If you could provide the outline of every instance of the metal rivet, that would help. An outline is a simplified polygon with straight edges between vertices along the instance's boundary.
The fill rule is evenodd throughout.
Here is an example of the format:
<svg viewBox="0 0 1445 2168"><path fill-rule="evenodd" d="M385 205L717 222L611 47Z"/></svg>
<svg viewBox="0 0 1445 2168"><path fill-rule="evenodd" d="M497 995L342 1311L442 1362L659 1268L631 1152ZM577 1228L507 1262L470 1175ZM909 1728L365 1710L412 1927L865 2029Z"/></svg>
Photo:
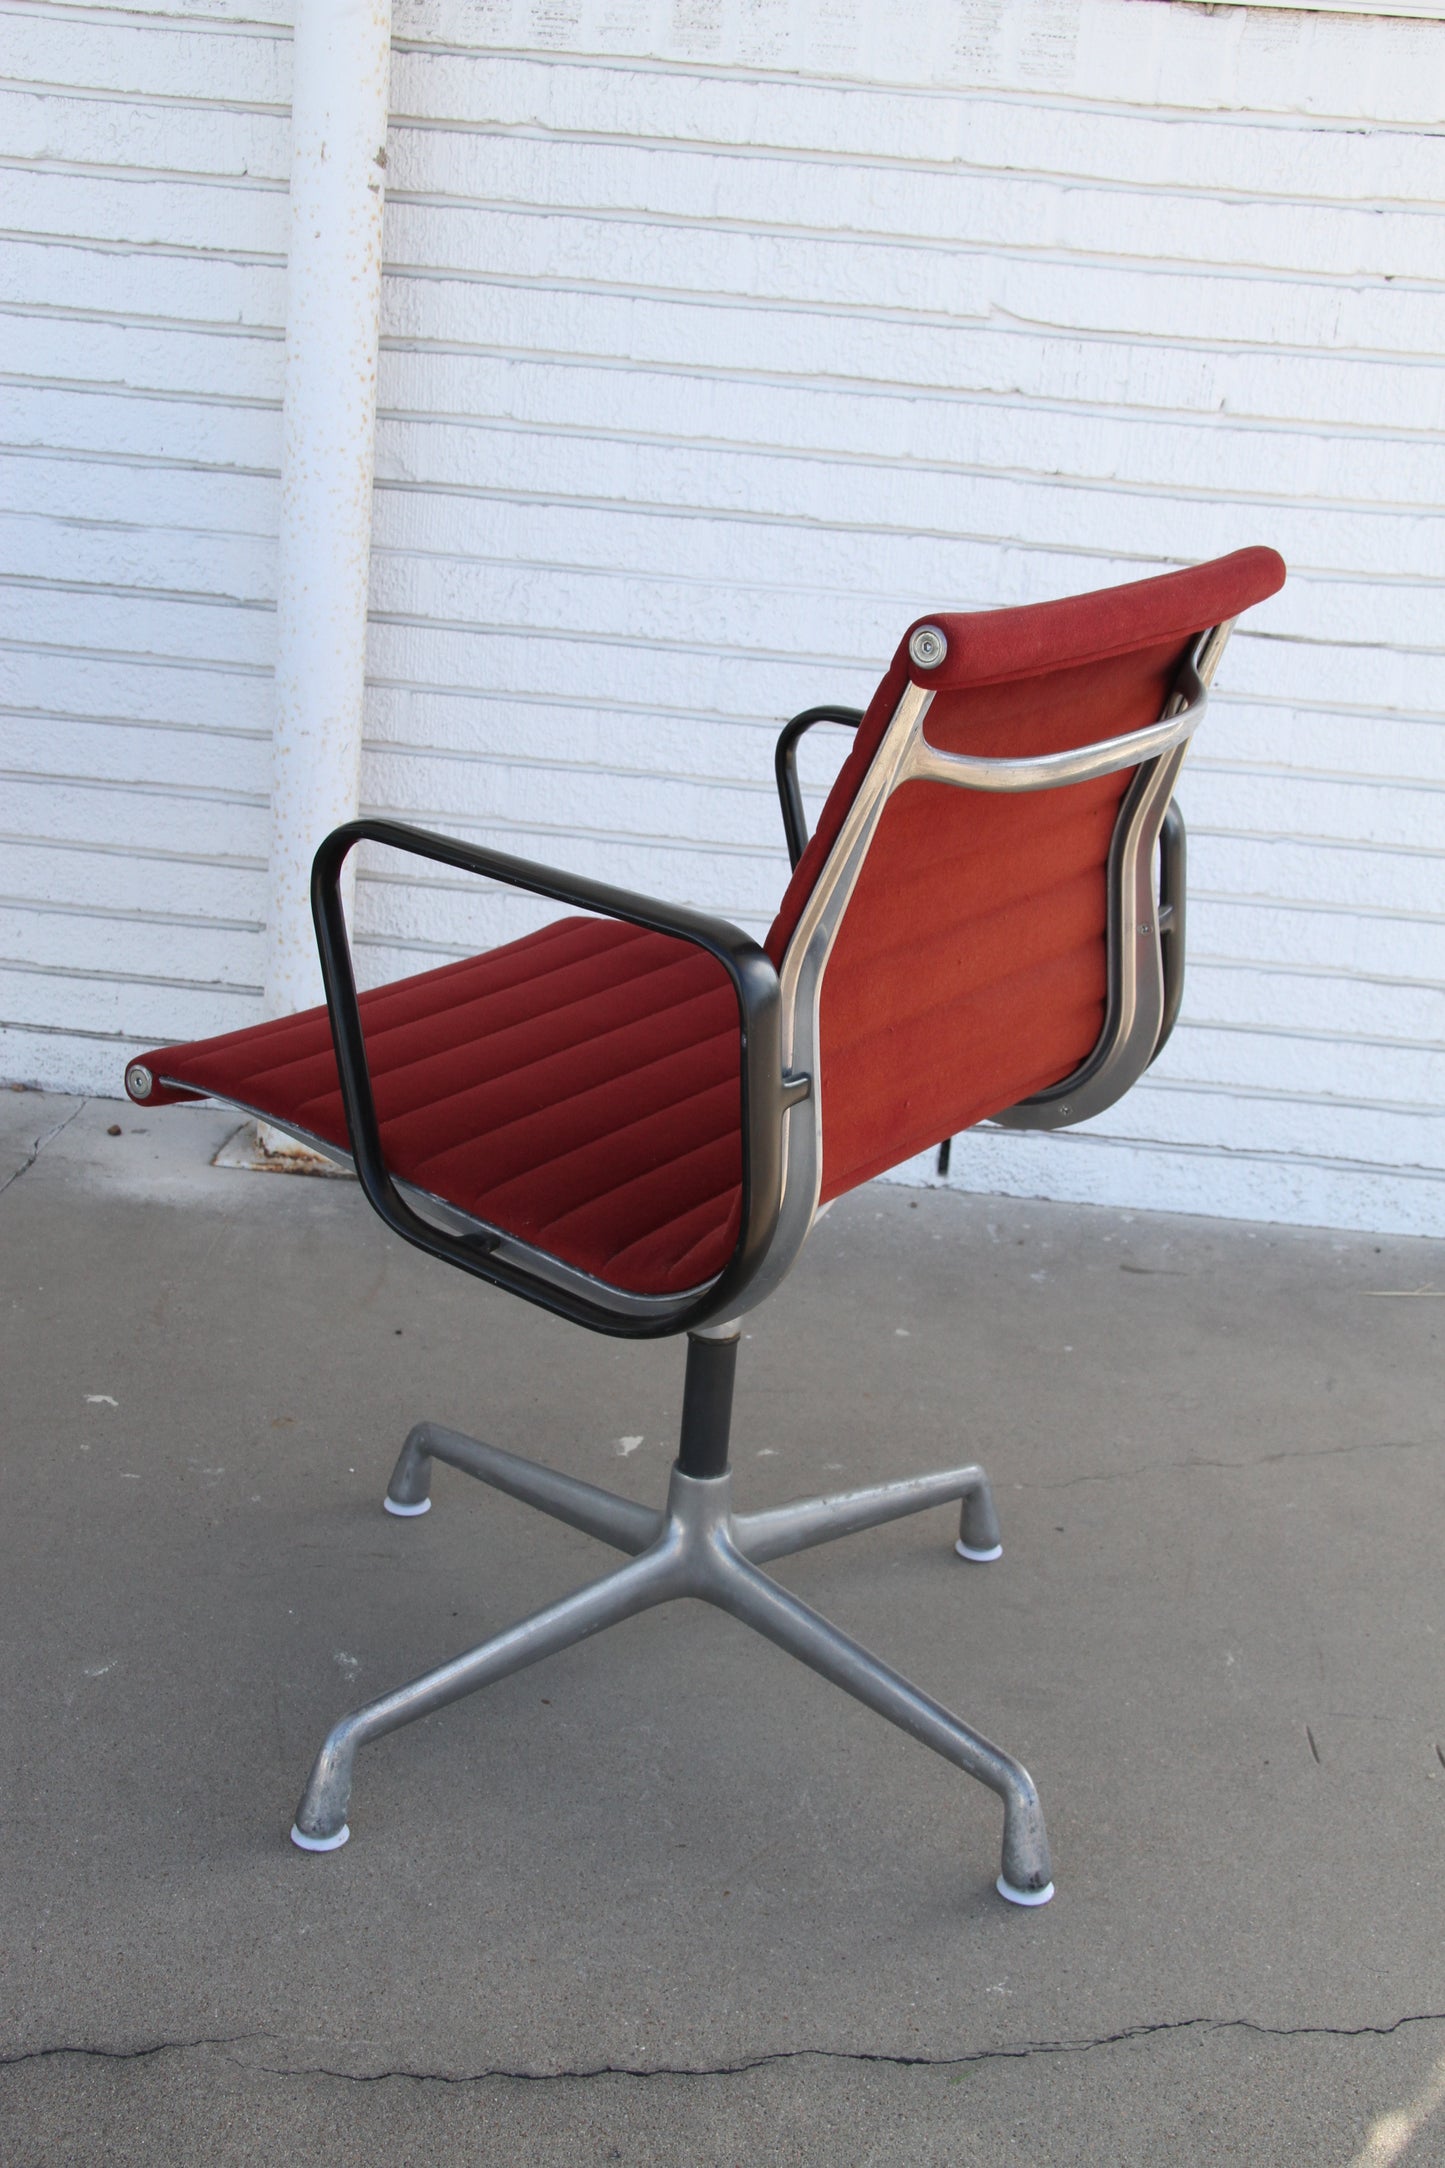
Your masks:
<svg viewBox="0 0 1445 2168"><path fill-rule="evenodd" d="M139 1099L146 1099L152 1091L154 1080L151 1072L143 1064L133 1063L127 1069L125 1077L126 1086L132 1097Z"/></svg>
<svg viewBox="0 0 1445 2168"><path fill-rule="evenodd" d="M1061 1116L1065 1116L1069 1114L1071 1110L1067 1104L1064 1104L1059 1107L1058 1111Z"/></svg>
<svg viewBox="0 0 1445 2168"><path fill-rule="evenodd" d="M941 629L933 624L916 628L910 637L908 648L910 658L919 668L930 669L937 667L945 660L947 653L947 641Z"/></svg>

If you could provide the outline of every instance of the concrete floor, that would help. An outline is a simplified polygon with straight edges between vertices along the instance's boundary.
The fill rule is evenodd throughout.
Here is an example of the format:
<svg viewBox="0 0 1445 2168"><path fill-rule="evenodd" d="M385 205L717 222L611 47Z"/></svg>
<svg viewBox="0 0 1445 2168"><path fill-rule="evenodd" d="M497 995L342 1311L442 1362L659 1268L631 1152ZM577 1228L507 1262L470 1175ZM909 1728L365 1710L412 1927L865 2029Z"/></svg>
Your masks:
<svg viewBox="0 0 1445 2168"><path fill-rule="evenodd" d="M8 2167L322 2162L591 2164L1369 2163L1445 2162L1445 1668L1442 1661L1441 1255L1429 1244L873 1188L838 1207L744 1346L734 1435L741 1503L762 1503L980 1456L995 1477L1006 1556L988 1569L958 1563L942 1510L796 1559L779 1576L1030 1765L1049 1817L1059 1896L1038 1914L1011 1910L993 1894L1001 1819L995 1799L715 1612L658 1611L362 1752L346 1850L303 1858L285 1836L309 1760L334 1716L602 1569L612 1554L442 1468L431 1515L408 1524L379 1511L393 1451L423 1414L657 1501L675 1441L682 1351L599 1341L434 1264L387 1236L350 1183L216 1171L207 1162L234 1118L0 1093L6 1405L0 1611L7 1867L0 1920L0 2157Z"/></svg>

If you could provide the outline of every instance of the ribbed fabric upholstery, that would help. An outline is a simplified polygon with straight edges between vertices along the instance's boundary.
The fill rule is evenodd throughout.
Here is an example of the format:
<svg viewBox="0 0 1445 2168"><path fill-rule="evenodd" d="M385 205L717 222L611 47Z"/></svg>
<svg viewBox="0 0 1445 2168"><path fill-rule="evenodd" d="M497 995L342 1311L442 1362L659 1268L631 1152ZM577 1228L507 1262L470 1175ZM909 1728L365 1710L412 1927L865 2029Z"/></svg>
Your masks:
<svg viewBox="0 0 1445 2168"><path fill-rule="evenodd" d="M569 917L519 942L360 997L387 1163L399 1177L621 1289L670 1295L706 1282L727 1264L740 1227L740 1069L737 1002L723 967L690 944L608 921ZM1106 988L1106 859L1129 773L1056 791L1004 798L915 781L887 804L822 983L818 1085L823 1113L825 1200L1068 1075L1091 1051L1102 1025ZM925 733L940 750L998 756L1058 751L1153 723L1191 639L1277 590L1285 570L1273 551L1254 549L1187 571L1049 605L925 619L946 631L948 658L938 671L913 673L937 690ZM321 1009L141 1058L163 1085L146 1102L214 1094L338 1146L348 1142L326 1014ZM767 939L777 963L909 678L906 636L872 702Z"/></svg>
<svg viewBox="0 0 1445 2168"><path fill-rule="evenodd" d="M720 963L691 944L610 921L568 917L506 947L362 994L360 1004L384 1149L395 1175L619 1288L669 1294L703 1283L723 1268L737 1240L740 1214L740 1070L737 997ZM147 1105L197 1092L226 1099L345 1149L349 1143L326 1011L321 1008L144 1057L147 1067L182 1091L156 1088Z"/></svg>

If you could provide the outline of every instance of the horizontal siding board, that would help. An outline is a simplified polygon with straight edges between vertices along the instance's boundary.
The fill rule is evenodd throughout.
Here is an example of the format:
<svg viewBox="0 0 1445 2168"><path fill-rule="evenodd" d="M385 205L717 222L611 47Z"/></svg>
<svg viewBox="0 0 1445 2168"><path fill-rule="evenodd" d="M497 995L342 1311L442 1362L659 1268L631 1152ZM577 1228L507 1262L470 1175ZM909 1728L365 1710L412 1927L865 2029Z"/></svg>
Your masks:
<svg viewBox="0 0 1445 2168"><path fill-rule="evenodd" d="M1175 1074L1191 1088L1209 1086L1233 1094L1279 1090L1282 1068L1286 1066L1291 1089L1312 1104L1327 1100L1343 1107L1380 1101L1392 1108L1419 1108L1428 1118L1445 1117L1445 1047L1403 1044L1311 1030L1265 1030L1235 1023L1226 1028L1195 1020L1184 1020L1155 1072L1156 1081L1169 1081ZM1440 1162L1442 1146L1435 1144L1431 1164Z"/></svg>
<svg viewBox="0 0 1445 2168"><path fill-rule="evenodd" d="M1012 9L991 0L928 0L910 12L908 37L899 37L897 11L885 0L841 0L824 14L729 7L624 11L611 0L577 0L563 12L549 0L399 0L393 23L398 38L481 55L494 45L635 57L700 76L715 68L849 78L842 89L917 93L905 106L945 101L948 90L996 86L1044 100L1066 95L1108 106L1229 110L1431 124L1437 115L1431 101L1439 59L1439 26L1428 22L1360 20L1287 9L1232 9L1218 19L1185 7L1145 13L1125 0Z"/></svg>
<svg viewBox="0 0 1445 2168"><path fill-rule="evenodd" d="M1438 1106L1378 1105L1317 1094L1307 1097L1281 1084L1273 1091L1248 1091L1237 1085L1215 1088L1193 1079L1168 1082L1161 1076L1137 1086L1138 1101L1121 1123L1100 1117L1100 1131L1163 1145L1198 1145L1224 1152L1240 1149L1367 1161L1383 1167L1408 1166L1432 1170L1439 1178L1445 1146L1445 1111Z"/></svg>
<svg viewBox="0 0 1445 2168"><path fill-rule="evenodd" d="M1439 1175L1429 1170L1383 1168L1367 1161L1332 1163L1309 1154L1278 1154L1242 1147L1226 1151L1175 1144L1161 1148L1141 1140L1117 1140L1063 1132L1050 1137L1016 1137L1000 1131L977 1130L956 1141L949 1187L1156 1211L1219 1213L1224 1198L1226 1217L1435 1237L1439 1231ZM923 1158L899 1173L901 1179L934 1180L931 1163Z"/></svg>
<svg viewBox="0 0 1445 2168"><path fill-rule="evenodd" d="M9 447L119 455L176 465L229 466L269 473L279 472L281 419L279 406L74 387L15 385L5 386L0 414L1 441Z"/></svg>
<svg viewBox="0 0 1445 2168"><path fill-rule="evenodd" d="M603 214L632 221L645 267L657 213L695 239L709 225L857 240L860 236L926 246L925 261L936 265L938 249L980 248L998 257L1088 256L1123 267L1140 261L1213 271L1224 265L1329 280L1415 280L1434 288L1442 278L1434 207L1250 199L1222 193L1155 188L1142 222L1137 184L1069 182L1019 171L853 170L845 192L831 163L770 157L757 150L744 160L693 149L685 151L393 126L389 140L388 194L399 228L410 226L409 198L440 200L471 222L541 217L545 233L566 248L571 238L560 217L591 233ZM1349 150L1336 143L1336 188L1348 190ZM864 274L876 259L866 246L857 257Z"/></svg>
<svg viewBox="0 0 1445 2168"><path fill-rule="evenodd" d="M77 652L18 642L0 642L0 705L14 712L37 711L50 716L147 722L263 734L269 744L271 721L270 676L221 668L198 668L157 658Z"/></svg>
<svg viewBox="0 0 1445 2168"><path fill-rule="evenodd" d="M28 515L126 524L136 534L154 530L186 530L194 534L275 540L279 521L279 483L275 476L227 473L185 465L135 462L122 456L40 449L0 451L0 490L5 504Z"/></svg>
<svg viewBox="0 0 1445 2168"><path fill-rule="evenodd" d="M279 330L284 324L285 270L282 264L229 259L216 255L156 250L46 235L42 238L8 236L0 256L0 301L75 314L83 296L85 313L103 313L140 319L168 319L180 324L238 325ZM65 354L63 327L58 327L56 363L63 366Z"/></svg>
<svg viewBox="0 0 1445 2168"><path fill-rule="evenodd" d="M233 26L214 21L186 20L186 10L158 4L156 13L175 17L171 22L144 23L142 5L120 10L10 7L0 19L0 70L13 80L125 95L133 93L216 104L221 83L230 102L290 108L290 38L254 28L250 22ZM233 12L260 17L265 9L241 5ZM225 14L223 6L204 11L213 17Z"/></svg>
<svg viewBox="0 0 1445 2168"><path fill-rule="evenodd" d="M591 833L570 822L566 828L472 820L448 810L416 808L411 816L415 825L444 831L471 842L665 900L684 901L700 909L721 913L746 927L766 929L775 913L786 879L786 856L780 845L755 848L714 846L702 855L689 842L652 834ZM380 815L391 810L368 799L363 791L363 812Z"/></svg>
<svg viewBox="0 0 1445 2168"><path fill-rule="evenodd" d="M1405 564L1421 579L1445 576L1445 548L1439 518L1421 513L1339 510L1326 503L1191 502L1186 519L1168 494L1104 488L1062 488L1045 480L985 474L937 474L918 468L854 467L844 479L830 460L739 450L477 429L469 424L399 420L383 415L377 423L377 466L382 480L425 488L456 486L605 505L645 503L702 516L746 510L747 517L914 532L956 533L961 526L1002 543L1044 534L1055 549L1091 550L1141 569L1223 553L1264 531L1276 537L1283 555L1313 568L1389 575Z"/></svg>
<svg viewBox="0 0 1445 2168"><path fill-rule="evenodd" d="M719 649L661 646L640 635L583 640L550 630L398 624L383 619L373 621L368 648L370 669L377 679L394 684L466 689L482 684L545 697L550 690L726 717L738 714L784 718L821 699L863 706L877 682L877 667L854 668L826 659L751 658Z"/></svg>
<svg viewBox="0 0 1445 2168"><path fill-rule="evenodd" d="M1215 1023L1295 1034L1309 1032L1331 1039L1426 1045L1438 1051L1445 1046L1445 951L1419 957L1423 967L1433 962L1440 975L1433 983L1410 984L1382 976L1372 980L1343 969L1290 970L1275 960L1267 967L1227 964L1195 949L1187 970L1186 1012L1189 1024L1198 1030Z"/></svg>
<svg viewBox="0 0 1445 2168"><path fill-rule="evenodd" d="M259 999L263 970L263 934L259 928L242 929L168 919L119 918L109 913L29 908L0 897L0 959L23 960L29 970L53 971L88 978L104 973L119 941L124 940L127 976L163 982L174 974L178 953L184 953L186 977L253 1000Z"/></svg>
<svg viewBox="0 0 1445 2168"><path fill-rule="evenodd" d="M828 456L875 465L1000 469L1124 484L1202 493L1263 500L1324 496L1333 504L1439 506L1445 499L1445 451L1426 423L1412 433L1408 404L1393 401L1390 428L1342 436L1338 431L1237 421L1231 414L1163 419L1154 414L1036 403L1022 432L1015 407L954 393L914 394L759 379L748 386L745 401L733 381L640 366L629 370L411 346L384 350L380 370L380 404L395 415L460 419L483 415L537 431L576 431L579 409L589 414L589 435L696 442ZM184 364L171 343L155 335L147 346L137 337L114 349L119 366L139 368L141 354L160 388L177 388ZM1417 388L1432 412L1435 389L1422 371Z"/></svg>
<svg viewBox="0 0 1445 2168"><path fill-rule="evenodd" d="M251 405L281 401L284 348L279 330L267 335L217 328L202 329L116 323L69 315L60 338L52 316L12 311L0 321L5 376L61 379L74 386L91 385L182 395L201 392L214 399L234 398Z"/></svg>
<svg viewBox="0 0 1445 2168"><path fill-rule="evenodd" d="M1305 968L1340 971L1409 988L1439 971L1438 943L1445 919L1439 895L1425 911L1391 910L1374 905L1285 903L1269 895L1225 895L1191 883L1189 946L1194 957L1276 967L1284 958Z"/></svg>
<svg viewBox="0 0 1445 2168"><path fill-rule="evenodd" d="M771 779L774 741L783 717L720 719L714 716L612 705L574 693L564 699L502 699L493 691L420 691L372 681L364 701L367 750L445 754L460 762L484 762L499 757L570 768L581 776L598 766L644 778L668 775L748 783Z"/></svg>
<svg viewBox="0 0 1445 2168"><path fill-rule="evenodd" d="M14 169L5 177L6 220L26 234L114 242L127 246L233 252L244 256L285 258L287 197L280 185L252 180L209 182L163 176L139 179L120 174Z"/></svg>
<svg viewBox="0 0 1445 2168"><path fill-rule="evenodd" d="M357 946L374 964L380 953L413 957L401 971L417 971L453 956L471 954L522 937L568 913L549 901L483 881L402 880L371 873L363 866L356 889Z"/></svg>
<svg viewBox="0 0 1445 2168"><path fill-rule="evenodd" d="M23 160L69 165L285 183L289 175L290 139L288 116L282 111L263 113L218 105L214 98L188 109L171 99L162 102L58 96L53 92L26 92L0 86L0 135L5 163Z"/></svg>
<svg viewBox="0 0 1445 2168"><path fill-rule="evenodd" d="M214 601L206 596L173 597L139 589L131 592L24 582L13 577L0 581L0 638L23 638L57 646L153 653L186 661L202 660L269 668L274 657L274 607L260 603Z"/></svg>
<svg viewBox="0 0 1445 2168"><path fill-rule="evenodd" d="M141 914L160 915L179 922L262 925L265 915L265 861L258 855L249 863L161 844L150 848L130 836L87 842L18 834L8 827L0 832L4 893L18 903L90 908L120 919Z"/></svg>
<svg viewBox="0 0 1445 2168"><path fill-rule="evenodd" d="M1221 342L1214 324L1191 307L1180 324L1151 326L1155 336L1130 335L1117 323L1100 332L1053 320L1022 326L1004 319L980 326L796 309L783 305L742 309L699 296L629 295L399 269L392 265L383 281L383 332L388 338L476 345L547 356L575 353L624 365L681 366L705 375L800 376L826 385L852 382L1026 399L1053 398L1201 414L1220 412L1290 424L1355 425L1371 413L1408 414L1418 429L1438 429L1445 418L1445 389L1427 357L1398 358L1262 345L1238 351Z"/></svg>
<svg viewBox="0 0 1445 2168"><path fill-rule="evenodd" d="M179 530L158 525L139 528L133 523L0 514L0 577L79 582L87 585L202 594L211 600L273 606L275 598L275 544L263 538Z"/></svg>
<svg viewBox="0 0 1445 2168"><path fill-rule="evenodd" d="M1195 825L1190 829L1191 873L1204 889L1265 900L1362 907L1405 915L1437 914L1441 905L1440 851L1376 850L1354 843L1340 844L1327 839L1225 834L1206 831Z"/></svg>
<svg viewBox="0 0 1445 2168"><path fill-rule="evenodd" d="M1216 264L1187 270L1122 259L1100 266L1068 256L1026 258L980 247L883 246L870 240L583 216L541 218L498 207L438 206L392 197L386 209L386 251L390 263L496 279L586 281L589 287L692 293L756 303L810 304L834 314L977 320L999 313L1023 322L1157 338L1161 325L1207 325L1210 337L1225 345L1290 345L1425 358L1438 350L1445 298L1440 288L1370 281L1369 288L1297 274L1262 275ZM146 239L193 246L202 211L198 186L156 182L145 186ZM77 180L77 200L60 227L38 228L110 238L129 206L103 201ZM255 193L256 253L268 248L275 197ZM232 216L240 218L244 192L238 187ZM106 185L132 192L123 179Z"/></svg>
<svg viewBox="0 0 1445 2168"><path fill-rule="evenodd" d="M71 716L0 714L0 764L11 773L81 774L97 782L146 783L238 791L254 796L269 792L271 757L269 737L237 733L224 735L208 729L78 719Z"/></svg>
<svg viewBox="0 0 1445 2168"><path fill-rule="evenodd" d="M1199 119L1177 109L1132 111L1045 95L912 98L901 108L897 90L858 82L828 85L627 66L625 61L498 53L482 69L472 54L402 45L393 54L392 114L446 133L448 124L582 138L590 145L716 145L751 166L759 150L798 153L821 164L958 167L1117 184L1125 174L1134 186L1316 204L1434 200L1445 193L1445 143L1414 131L1228 110Z"/></svg>
<svg viewBox="0 0 1445 2168"><path fill-rule="evenodd" d="M1418 782L1393 786L1383 782L1317 778L1297 774L1215 773L1196 767L1181 784L1181 800L1193 825L1211 830L1247 823L1250 829L1351 845L1437 852L1445 825L1445 779L1425 790Z"/></svg>
<svg viewBox="0 0 1445 2168"><path fill-rule="evenodd" d="M238 1029L260 1019L260 996L219 987L117 975L98 959L92 969L76 972L18 969L0 958L0 1025L64 1031L82 1020L87 1030L120 1033L144 1042L177 1042Z"/></svg>
<svg viewBox="0 0 1445 2168"><path fill-rule="evenodd" d="M60 776L8 776L3 779L6 829L13 835L34 840L96 845L122 841L124 848L264 862L268 847L268 810L264 797L219 791L207 796L148 785L106 784Z"/></svg>
<svg viewBox="0 0 1445 2168"><path fill-rule="evenodd" d="M419 754L404 758L372 754L365 765L365 787L371 800L393 806L400 815L441 812L446 819L512 823L565 830L576 822L577 808L576 778L540 763L517 766L504 762L440 762ZM715 780L648 782L641 789L636 775L593 770L587 782L588 825L602 832L634 835L640 832L703 850L776 848L783 863L776 801L770 785L729 786Z"/></svg>

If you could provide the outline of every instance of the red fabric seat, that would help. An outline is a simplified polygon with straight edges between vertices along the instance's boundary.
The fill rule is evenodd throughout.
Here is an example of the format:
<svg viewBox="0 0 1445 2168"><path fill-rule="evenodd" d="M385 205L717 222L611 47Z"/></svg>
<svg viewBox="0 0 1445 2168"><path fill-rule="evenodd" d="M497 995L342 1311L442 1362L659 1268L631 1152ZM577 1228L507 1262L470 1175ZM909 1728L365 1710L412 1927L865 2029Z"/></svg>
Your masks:
<svg viewBox="0 0 1445 2168"><path fill-rule="evenodd" d="M360 997L385 1158L399 1178L624 1290L667 1295L702 1285L725 1267L739 1236L741 1095L737 1003L723 966L691 944L610 921L567 918L523 940ZM1055 792L1005 797L910 781L887 803L822 982L819 1059L824 1201L1071 1074L1097 1042L1106 1003L1107 852L1129 771ZM1153 723L1192 638L1277 590L1285 571L1274 551L1253 548L1193 569L1055 603L929 620L947 631L947 662L919 676L936 692L925 730L938 749L994 757L1055 752ZM160 1084L147 1102L209 1093L344 1149L348 1140L325 1009L318 1010L142 1057ZM866 714L766 941L777 963L911 674L905 637Z"/></svg>
<svg viewBox="0 0 1445 2168"><path fill-rule="evenodd" d="M568 917L505 947L362 994L360 1004L387 1162L401 1179L618 1287L645 1293L684 1292L720 1272L737 1241L740 1207L740 1076L737 1000L722 965L691 944L610 921ZM144 1057L154 1074L183 1090L154 1089L147 1105L196 1093L215 1095L345 1150L348 1137L325 1007Z"/></svg>

